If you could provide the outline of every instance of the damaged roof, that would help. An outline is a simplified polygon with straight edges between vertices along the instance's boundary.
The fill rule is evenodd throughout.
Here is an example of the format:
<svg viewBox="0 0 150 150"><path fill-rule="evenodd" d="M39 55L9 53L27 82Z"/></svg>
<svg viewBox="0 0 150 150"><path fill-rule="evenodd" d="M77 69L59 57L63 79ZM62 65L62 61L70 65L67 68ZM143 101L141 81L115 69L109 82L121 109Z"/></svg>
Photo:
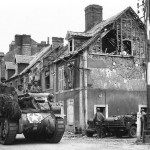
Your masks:
<svg viewBox="0 0 150 150"><path fill-rule="evenodd" d="M49 50L51 46L46 46L48 47L44 47L39 53L34 55L34 58L30 61L28 66L19 74L20 75L24 74L25 73L39 61L41 57L42 58L46 53L47 55L47 53ZM9 79L8 80L8 81L12 79L17 77L19 75L16 73L15 71L15 74Z"/></svg>
<svg viewBox="0 0 150 150"><path fill-rule="evenodd" d="M44 47L34 58L30 61L29 66L28 66L19 74L21 75L25 73L32 67L42 58L48 53L46 52L50 52L49 51L51 47L52 46L46 46L48 47Z"/></svg>
<svg viewBox="0 0 150 150"><path fill-rule="evenodd" d="M66 39L68 39L72 37L79 36L87 37L91 37L93 36L104 28L108 25L109 25L113 23L121 17L125 12L129 10L133 15L133 16L137 21L138 19L139 24L143 26L144 26L144 24L140 19L139 17L130 6L128 7L122 11L111 17L106 20L104 20L98 23L89 30L84 32L78 32L68 31L66 37Z"/></svg>
<svg viewBox="0 0 150 150"><path fill-rule="evenodd" d="M135 20L137 20L140 26L143 27L145 26L143 22L141 21L139 17L134 11L131 7L127 7L127 8L115 15L111 17L106 20L102 21L98 23L89 30L84 32L78 32L68 31L66 37L66 39L68 39L72 37L78 36L79 38L79 36L86 37L91 37L91 38L81 45L76 51L71 54L64 55L62 58L62 56L60 57L56 60L53 62L56 62L60 60L66 58L64 57L69 57L70 55L74 55L78 53L79 51L83 50L91 44L95 39L99 37L99 33L100 35L101 33L102 37L106 35L108 32L107 30L102 32L103 28L104 30L106 26L109 25L113 24L116 21L125 13L128 11L130 11L132 14Z"/></svg>

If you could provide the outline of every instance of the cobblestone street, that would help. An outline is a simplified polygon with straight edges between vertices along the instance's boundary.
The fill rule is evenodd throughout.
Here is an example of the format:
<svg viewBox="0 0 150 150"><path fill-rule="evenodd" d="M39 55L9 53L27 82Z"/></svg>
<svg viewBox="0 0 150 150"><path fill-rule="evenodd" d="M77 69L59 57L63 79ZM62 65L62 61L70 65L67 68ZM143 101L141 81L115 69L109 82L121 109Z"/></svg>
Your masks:
<svg viewBox="0 0 150 150"><path fill-rule="evenodd" d="M13 150L51 150L49 149L56 150L150 150L150 145L146 145L142 144L137 145L135 142L137 140L134 138L122 138L118 139L115 137L108 137L101 139L96 138L98 137L89 138L85 136L76 135L70 134L72 135L67 135L65 134L63 138L59 144L51 144L39 142L28 142L24 139L23 135L18 135L16 140L14 144L10 146L0 145L0 150L8 150L6 149Z"/></svg>

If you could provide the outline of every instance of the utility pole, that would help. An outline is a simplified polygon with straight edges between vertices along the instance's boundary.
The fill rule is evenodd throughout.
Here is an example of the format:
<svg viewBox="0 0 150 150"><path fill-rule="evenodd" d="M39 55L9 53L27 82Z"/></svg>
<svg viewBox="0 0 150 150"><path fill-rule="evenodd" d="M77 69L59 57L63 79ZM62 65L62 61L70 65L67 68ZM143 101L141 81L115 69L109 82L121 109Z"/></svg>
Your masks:
<svg viewBox="0 0 150 150"><path fill-rule="evenodd" d="M142 4L140 6L139 1L139 0L138 1L137 5L138 9L142 6L142 10L143 16L140 18L144 18L144 21L146 29L146 40L145 38L146 46L146 57L147 55L146 60L147 64L146 67L147 65L146 77L147 93L147 111L146 116L144 122L144 128L142 129L143 131L143 143L150 143L150 0L142 0ZM138 10L139 15L140 13L140 11Z"/></svg>
<svg viewBox="0 0 150 150"><path fill-rule="evenodd" d="M147 40L146 42L147 44L147 58L148 56L147 61L147 122L146 126L150 136L150 0L146 0L145 2L145 6L146 20L145 22L146 24ZM149 142L150 144L150 139Z"/></svg>

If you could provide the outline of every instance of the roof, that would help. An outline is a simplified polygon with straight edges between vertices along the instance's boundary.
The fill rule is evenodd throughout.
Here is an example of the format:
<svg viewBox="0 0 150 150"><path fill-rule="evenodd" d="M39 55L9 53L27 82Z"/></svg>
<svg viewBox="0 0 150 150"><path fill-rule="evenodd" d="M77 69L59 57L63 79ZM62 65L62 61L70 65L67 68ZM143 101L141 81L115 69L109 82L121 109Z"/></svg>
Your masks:
<svg viewBox="0 0 150 150"><path fill-rule="evenodd" d="M109 18L108 19L98 23L89 30L84 32L76 32L68 31L66 37L67 38L78 36L89 37L91 36L91 38L81 45L76 51L71 54L65 55L60 57L56 60L53 62L56 62L60 60L66 58L64 57L69 57L70 55L74 55L78 54L78 52L84 49L90 45L96 38L98 38L100 32L104 37L108 32L108 31L101 33L102 30L103 29L108 25L112 24L113 23L119 19L126 11L130 11L133 15L134 18L138 21L140 25L144 26L144 24L140 19L138 16L131 7L127 7L127 8L115 15Z"/></svg>
<svg viewBox="0 0 150 150"><path fill-rule="evenodd" d="M82 37L91 37L91 34L89 33L83 32L79 32L67 31L66 39L68 39L72 37L78 36L79 38L79 36Z"/></svg>
<svg viewBox="0 0 150 150"><path fill-rule="evenodd" d="M143 23L138 16L131 7L128 7L122 11L111 17L106 20L104 20L98 23L89 30L84 32L78 32L68 31L66 37L67 39L71 37L72 35L72 37L76 36L91 37L93 36L100 31L105 27L110 24L111 24L123 15L126 11L130 10L130 13L131 11L135 19L137 19L139 22L139 24L144 25Z"/></svg>
<svg viewBox="0 0 150 150"><path fill-rule="evenodd" d="M28 66L19 74L21 75L25 73L32 67L40 60L40 58L44 57L45 54L50 50L51 46L46 46L48 47L44 47L34 58L30 61L29 66Z"/></svg>
<svg viewBox="0 0 150 150"><path fill-rule="evenodd" d="M15 55L15 61L17 64L20 63L24 63L29 64L29 63L35 56L21 55Z"/></svg>
<svg viewBox="0 0 150 150"><path fill-rule="evenodd" d="M138 20L139 22L139 24L144 25L144 24L140 19L139 17L130 6L128 7L122 11L111 17L104 21L100 22L94 26L94 27L87 31L87 33L91 34L92 35L96 34L98 32L104 28L106 26L112 23L117 20L127 11L129 11L133 14L134 18Z"/></svg>
<svg viewBox="0 0 150 150"><path fill-rule="evenodd" d="M15 64L12 62L7 62L6 60L5 65L6 70L10 69L14 69L15 71Z"/></svg>

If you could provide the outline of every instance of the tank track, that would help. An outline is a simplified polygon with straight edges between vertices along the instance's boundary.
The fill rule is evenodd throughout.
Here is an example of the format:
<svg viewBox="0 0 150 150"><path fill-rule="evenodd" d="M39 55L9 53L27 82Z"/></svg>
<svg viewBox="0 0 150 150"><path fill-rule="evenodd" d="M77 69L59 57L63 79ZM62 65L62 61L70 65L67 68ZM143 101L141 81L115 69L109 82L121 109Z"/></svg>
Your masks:
<svg viewBox="0 0 150 150"><path fill-rule="evenodd" d="M63 135L65 130L64 119L62 118L56 118L56 128L54 134L49 138L46 140L50 143L59 143L62 138Z"/></svg>
<svg viewBox="0 0 150 150"><path fill-rule="evenodd" d="M18 129L18 124L13 122L11 122L6 119L2 122L1 121L0 130L0 143L4 145L8 145L13 144L16 137L16 136Z"/></svg>

